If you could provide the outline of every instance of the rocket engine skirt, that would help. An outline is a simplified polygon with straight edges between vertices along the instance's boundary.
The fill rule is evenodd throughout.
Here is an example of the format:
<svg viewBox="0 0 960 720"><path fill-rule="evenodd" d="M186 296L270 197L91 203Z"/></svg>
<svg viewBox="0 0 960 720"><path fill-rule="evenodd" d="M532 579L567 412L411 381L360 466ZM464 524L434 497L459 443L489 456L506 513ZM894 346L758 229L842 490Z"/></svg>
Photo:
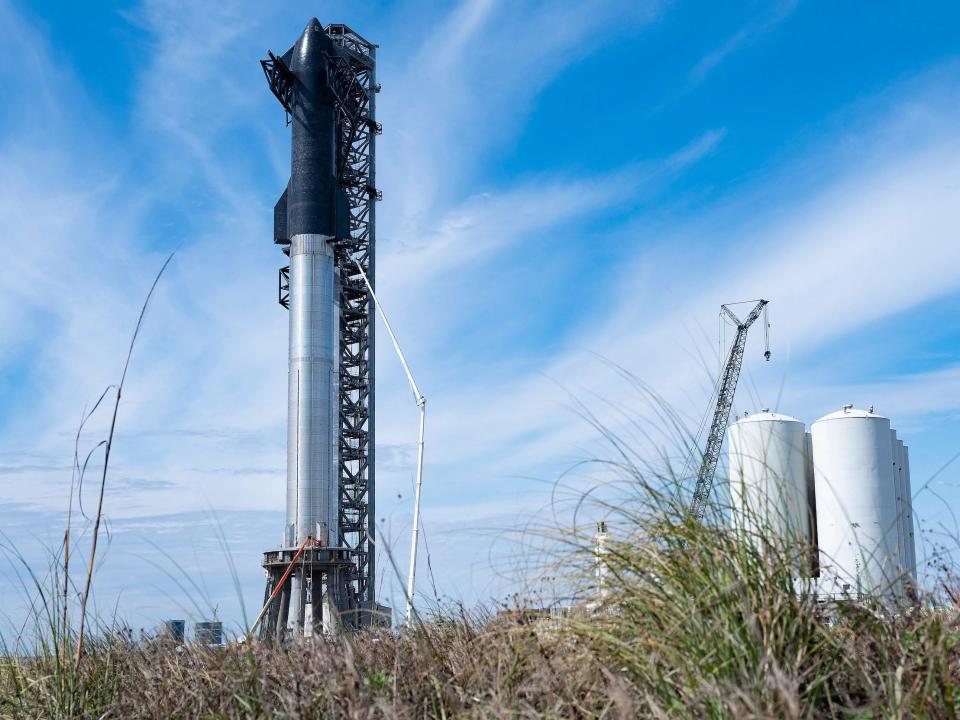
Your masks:
<svg viewBox="0 0 960 720"><path fill-rule="evenodd" d="M336 546L338 542L338 508L339 376L338 358L339 282L331 236L300 233L290 241L289 392L286 546L296 546L312 535L323 545Z"/></svg>

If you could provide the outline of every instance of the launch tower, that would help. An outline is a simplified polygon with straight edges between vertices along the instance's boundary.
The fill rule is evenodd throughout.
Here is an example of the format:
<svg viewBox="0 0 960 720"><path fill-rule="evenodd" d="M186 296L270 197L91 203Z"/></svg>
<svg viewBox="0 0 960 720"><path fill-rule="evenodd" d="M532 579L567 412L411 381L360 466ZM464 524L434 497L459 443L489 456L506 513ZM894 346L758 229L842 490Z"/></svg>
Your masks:
<svg viewBox="0 0 960 720"><path fill-rule="evenodd" d="M287 519L280 548L265 551L263 565L267 574L265 605L270 604L259 632L261 640L281 640L289 633L307 636L338 627L357 628L374 621L384 610L375 600L374 447L374 305L357 265L375 282L375 202L381 197L375 186L375 137L381 130L375 119L375 46L342 24L322 27L315 17L287 53L260 61L271 90L283 107L292 136L290 180L274 209L274 240L290 260L279 272L279 302L290 311Z"/></svg>

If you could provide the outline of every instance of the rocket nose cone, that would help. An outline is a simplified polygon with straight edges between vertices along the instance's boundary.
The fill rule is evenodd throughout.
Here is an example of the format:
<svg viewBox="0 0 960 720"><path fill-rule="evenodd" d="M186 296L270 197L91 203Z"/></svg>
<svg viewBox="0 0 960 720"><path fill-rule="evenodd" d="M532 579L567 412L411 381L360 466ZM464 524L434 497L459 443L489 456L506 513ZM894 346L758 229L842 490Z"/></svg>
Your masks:
<svg viewBox="0 0 960 720"><path fill-rule="evenodd" d="M291 68L295 73L308 68L316 69L322 61L323 52L330 50L331 43L317 18L313 18L308 24L296 45L295 57Z"/></svg>

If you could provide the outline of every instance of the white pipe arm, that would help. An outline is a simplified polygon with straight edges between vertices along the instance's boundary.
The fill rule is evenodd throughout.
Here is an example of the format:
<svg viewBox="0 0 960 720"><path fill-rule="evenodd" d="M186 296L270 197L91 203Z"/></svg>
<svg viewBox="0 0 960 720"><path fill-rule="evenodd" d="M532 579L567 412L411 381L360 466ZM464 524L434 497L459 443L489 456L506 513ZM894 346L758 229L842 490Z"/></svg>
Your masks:
<svg viewBox="0 0 960 720"><path fill-rule="evenodd" d="M410 557L406 593L406 610L405 619L408 626L412 624L414 613L413 603L420 520L420 507L424 450L425 410L426 399L420 392L390 323L366 274L359 262L353 259L375 304L376 309L384 323L405 373L420 412L414 510Z"/></svg>
<svg viewBox="0 0 960 720"><path fill-rule="evenodd" d="M413 393L418 406L425 403L425 399L420 392L408 365L391 325L371 284L364 270L358 261L353 259L374 301L377 310L387 330L406 375L409 384Z"/></svg>

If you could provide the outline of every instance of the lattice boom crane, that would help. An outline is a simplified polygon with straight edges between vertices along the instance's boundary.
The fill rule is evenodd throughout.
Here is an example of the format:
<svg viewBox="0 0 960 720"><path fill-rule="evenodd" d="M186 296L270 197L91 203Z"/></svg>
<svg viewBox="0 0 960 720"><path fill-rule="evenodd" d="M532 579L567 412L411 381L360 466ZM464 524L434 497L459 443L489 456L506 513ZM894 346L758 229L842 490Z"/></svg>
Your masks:
<svg viewBox="0 0 960 720"><path fill-rule="evenodd" d="M690 514L697 520L702 519L713 483L725 432L729 418L742 365L748 330L764 311L768 301L761 298L746 318L742 321L725 305L721 305L721 313L733 321L737 328L735 337L731 346L718 389L716 406L693 497ZM770 359L768 335L764 356L766 360ZM765 318L765 336L768 325Z"/></svg>

